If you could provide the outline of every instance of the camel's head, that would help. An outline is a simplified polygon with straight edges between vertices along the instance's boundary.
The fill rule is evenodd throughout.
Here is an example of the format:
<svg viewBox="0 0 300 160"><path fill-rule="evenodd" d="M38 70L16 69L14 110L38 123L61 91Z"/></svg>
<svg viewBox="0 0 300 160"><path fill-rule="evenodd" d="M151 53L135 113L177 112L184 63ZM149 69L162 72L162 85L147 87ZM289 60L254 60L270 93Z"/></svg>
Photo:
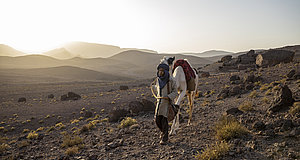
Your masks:
<svg viewBox="0 0 300 160"><path fill-rule="evenodd" d="M171 67L173 63L174 59L175 61L175 56L171 57L168 57L164 56L160 63L163 63L169 65Z"/></svg>

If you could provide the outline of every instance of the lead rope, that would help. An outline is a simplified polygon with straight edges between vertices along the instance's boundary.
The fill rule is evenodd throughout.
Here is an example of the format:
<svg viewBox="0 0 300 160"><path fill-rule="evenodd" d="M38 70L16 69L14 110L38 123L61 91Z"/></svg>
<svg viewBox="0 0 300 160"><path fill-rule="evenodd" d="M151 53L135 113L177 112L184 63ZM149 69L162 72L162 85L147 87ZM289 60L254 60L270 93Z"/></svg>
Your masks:
<svg viewBox="0 0 300 160"><path fill-rule="evenodd" d="M157 79L155 79L150 85L151 91L153 95L157 100L158 98L155 94L153 90L153 87L152 87L155 82Z"/></svg>

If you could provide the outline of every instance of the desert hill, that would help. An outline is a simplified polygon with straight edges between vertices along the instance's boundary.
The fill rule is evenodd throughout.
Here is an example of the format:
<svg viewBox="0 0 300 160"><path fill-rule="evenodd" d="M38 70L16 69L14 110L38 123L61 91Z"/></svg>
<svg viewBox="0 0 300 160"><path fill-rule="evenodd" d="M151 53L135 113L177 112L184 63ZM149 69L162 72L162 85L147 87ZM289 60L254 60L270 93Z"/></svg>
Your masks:
<svg viewBox="0 0 300 160"><path fill-rule="evenodd" d="M43 68L25 69L0 69L1 82L2 81L19 82L31 83L36 82L68 82L89 81L118 81L131 80L128 78L120 76L104 73L98 72L93 70L85 69L77 67L64 66L60 66L58 67Z"/></svg>
<svg viewBox="0 0 300 160"><path fill-rule="evenodd" d="M51 50L47 52L46 52L42 54L48 56L58 59L70 59L75 57L75 54L74 54L70 52L64 48L59 48L57 49Z"/></svg>
<svg viewBox="0 0 300 160"><path fill-rule="evenodd" d="M12 57L24 55L26 53L24 53L13 48L9 46L4 44L0 44L0 56L12 56Z"/></svg>

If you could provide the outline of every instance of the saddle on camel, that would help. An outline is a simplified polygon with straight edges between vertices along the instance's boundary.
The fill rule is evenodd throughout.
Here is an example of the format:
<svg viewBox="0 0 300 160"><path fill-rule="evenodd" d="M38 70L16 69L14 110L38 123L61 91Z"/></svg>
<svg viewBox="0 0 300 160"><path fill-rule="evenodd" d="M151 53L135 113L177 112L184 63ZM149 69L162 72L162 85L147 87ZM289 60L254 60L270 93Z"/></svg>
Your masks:
<svg viewBox="0 0 300 160"><path fill-rule="evenodd" d="M178 59L174 64L172 72L173 73L176 68L176 67L181 66L183 69L185 76L187 84L187 91L194 91L195 89L195 80L196 76L193 69L186 60L182 59Z"/></svg>

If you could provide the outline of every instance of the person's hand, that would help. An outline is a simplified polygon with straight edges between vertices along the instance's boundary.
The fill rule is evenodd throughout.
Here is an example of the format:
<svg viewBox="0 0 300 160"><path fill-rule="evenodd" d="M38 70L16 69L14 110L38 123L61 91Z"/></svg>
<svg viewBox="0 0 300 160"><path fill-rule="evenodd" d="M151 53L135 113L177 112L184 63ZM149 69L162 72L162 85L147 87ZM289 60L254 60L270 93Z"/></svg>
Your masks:
<svg viewBox="0 0 300 160"><path fill-rule="evenodd" d="M158 99L162 99L169 100L169 97L157 97Z"/></svg>

